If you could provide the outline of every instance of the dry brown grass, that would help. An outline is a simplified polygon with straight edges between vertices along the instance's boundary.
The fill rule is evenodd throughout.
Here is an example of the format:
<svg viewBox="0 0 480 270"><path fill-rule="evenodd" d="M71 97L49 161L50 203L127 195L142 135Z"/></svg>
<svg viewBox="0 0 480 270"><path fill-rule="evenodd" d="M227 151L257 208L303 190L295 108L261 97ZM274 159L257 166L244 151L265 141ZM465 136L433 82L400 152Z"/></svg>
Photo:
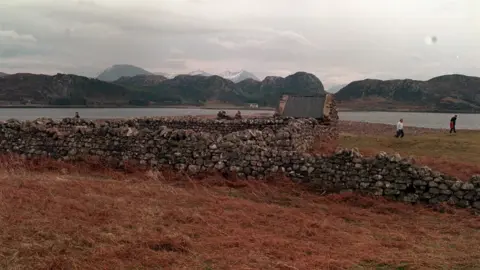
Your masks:
<svg viewBox="0 0 480 270"><path fill-rule="evenodd" d="M427 166L438 171L455 176L463 180L467 180L474 174L480 174L480 132L476 131L459 131L459 133L451 135L446 132L428 133L422 135L412 136L407 136L401 139L395 138L392 135L388 136L381 134L377 136L361 136L354 134L343 134L340 138L339 145L348 148L357 147L365 155L372 155L376 154L380 151L384 151L390 153L398 153L404 156L413 156L418 164Z"/></svg>
<svg viewBox="0 0 480 270"><path fill-rule="evenodd" d="M228 181L217 176L210 176L196 180L170 173L138 172L120 173L93 164L71 165L52 161L26 162L11 158L2 160L0 170L0 269L288 269L480 269L480 250L475 248L480 240L480 219L465 210L448 209L445 213L435 212L421 206L413 206L349 194L322 196L313 194L283 178L273 178L266 182Z"/></svg>

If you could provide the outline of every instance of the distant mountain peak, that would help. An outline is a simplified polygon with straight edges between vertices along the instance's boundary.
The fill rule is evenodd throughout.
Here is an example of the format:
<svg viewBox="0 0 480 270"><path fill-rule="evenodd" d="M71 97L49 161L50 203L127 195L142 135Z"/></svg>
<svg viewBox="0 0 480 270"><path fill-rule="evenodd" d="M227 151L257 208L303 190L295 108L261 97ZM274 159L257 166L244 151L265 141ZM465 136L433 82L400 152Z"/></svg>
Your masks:
<svg viewBox="0 0 480 270"><path fill-rule="evenodd" d="M100 74L98 75L97 79L110 82L115 81L122 77L132 77L138 75L152 75L153 73L136 66L128 64L116 64L106 69Z"/></svg>
<svg viewBox="0 0 480 270"><path fill-rule="evenodd" d="M164 77L168 79L172 79L177 75L173 74L160 72L155 72L154 75L159 75Z"/></svg>
<svg viewBox="0 0 480 270"><path fill-rule="evenodd" d="M337 92L346 86L348 84L334 84L336 85L331 85L326 91L330 93L335 93Z"/></svg>
<svg viewBox="0 0 480 270"><path fill-rule="evenodd" d="M233 71L228 70L224 72L219 74L219 76L232 81L235 83L237 83L246 79L252 79L256 81L260 81L255 75L245 70L242 69L238 71Z"/></svg>
<svg viewBox="0 0 480 270"><path fill-rule="evenodd" d="M191 72L187 75L196 76L204 76L208 77L213 75L202 70L196 70Z"/></svg>

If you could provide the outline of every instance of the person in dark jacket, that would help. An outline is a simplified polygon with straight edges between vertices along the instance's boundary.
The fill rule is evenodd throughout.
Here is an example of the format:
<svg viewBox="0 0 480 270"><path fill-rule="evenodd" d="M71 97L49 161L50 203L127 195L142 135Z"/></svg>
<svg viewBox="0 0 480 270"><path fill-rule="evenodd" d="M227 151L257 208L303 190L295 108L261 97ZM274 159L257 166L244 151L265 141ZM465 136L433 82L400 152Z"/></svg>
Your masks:
<svg viewBox="0 0 480 270"><path fill-rule="evenodd" d="M450 123L450 133L456 133L456 125L457 115L455 115L451 118Z"/></svg>
<svg viewBox="0 0 480 270"><path fill-rule="evenodd" d="M75 112L75 118L77 119L81 118L80 117L78 112Z"/></svg>

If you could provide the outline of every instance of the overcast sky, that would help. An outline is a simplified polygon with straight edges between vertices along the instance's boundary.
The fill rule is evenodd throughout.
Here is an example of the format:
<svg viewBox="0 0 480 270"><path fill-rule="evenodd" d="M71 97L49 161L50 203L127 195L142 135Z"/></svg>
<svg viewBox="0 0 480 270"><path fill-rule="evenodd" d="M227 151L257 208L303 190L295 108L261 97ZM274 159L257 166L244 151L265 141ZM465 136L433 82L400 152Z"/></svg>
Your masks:
<svg viewBox="0 0 480 270"><path fill-rule="evenodd" d="M480 76L480 0L246 0L16 0L0 0L0 72L12 73L17 72L51 73L66 72L94 76L112 64L132 64L154 72L181 73L199 69L211 73L243 69L250 71L262 78L267 75L285 76L297 71L306 71L316 74L326 85L339 84L369 77L382 79L401 78L427 79L441 74L456 73ZM435 36L439 39L433 45L429 36Z"/></svg>

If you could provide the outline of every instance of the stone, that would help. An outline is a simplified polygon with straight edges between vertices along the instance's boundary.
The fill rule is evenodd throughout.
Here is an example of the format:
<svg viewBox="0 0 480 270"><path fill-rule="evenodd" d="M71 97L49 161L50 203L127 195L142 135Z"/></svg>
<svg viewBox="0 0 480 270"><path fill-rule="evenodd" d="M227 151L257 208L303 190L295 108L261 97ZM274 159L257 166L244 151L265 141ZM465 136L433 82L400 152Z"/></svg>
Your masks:
<svg viewBox="0 0 480 270"><path fill-rule="evenodd" d="M308 153L316 137L334 138L339 137L335 122L330 126L324 125L313 119L261 119L217 120L190 117L180 118L156 117L158 118L137 118L125 120L111 120L102 122L70 119L64 119L60 121L44 120L22 122L13 120L0 123L0 152L17 154L27 158L46 156L62 160L74 160L93 155L106 165L123 167L127 164L134 166L150 166L154 168L172 168L194 174L213 169L224 172L229 171L235 173L239 178L262 179L277 173L287 174L302 183L313 183L321 190L354 190L407 202L414 202L418 201L436 203L446 201L462 206L477 206L480 199L480 175L472 176L470 181L462 182L453 177L434 171L427 167L418 167L407 158L382 152L374 157L363 157L357 149L338 149L334 155Z"/></svg>
<svg viewBox="0 0 480 270"><path fill-rule="evenodd" d="M480 185L480 174L475 174L477 175L473 175L469 181L470 182L475 185L477 186Z"/></svg>
<svg viewBox="0 0 480 270"><path fill-rule="evenodd" d="M188 172L192 174L195 174L199 172L200 170L199 166L195 165L189 165L188 168Z"/></svg>
<svg viewBox="0 0 480 270"><path fill-rule="evenodd" d="M402 200L405 202L412 203L414 203L418 201L419 197L417 194L405 194L407 195L403 196Z"/></svg>
<svg viewBox="0 0 480 270"><path fill-rule="evenodd" d="M447 185L442 183L443 184L441 184L437 187L442 190L448 190L448 186Z"/></svg>
<svg viewBox="0 0 480 270"><path fill-rule="evenodd" d="M428 181L428 186L431 187L438 187L438 184L436 182L432 181L430 181L429 183Z"/></svg>
<svg viewBox="0 0 480 270"><path fill-rule="evenodd" d="M465 200L469 200L469 201L474 199L476 196L476 191L472 190L474 191L469 191L465 193L463 197Z"/></svg>
<svg viewBox="0 0 480 270"><path fill-rule="evenodd" d="M446 189L441 189L440 192L440 194L446 195L450 195L453 194L453 191Z"/></svg>
<svg viewBox="0 0 480 270"><path fill-rule="evenodd" d="M360 182L360 187L364 189L369 187L370 185L370 183L366 182Z"/></svg>
<svg viewBox="0 0 480 270"><path fill-rule="evenodd" d="M422 180L414 180L413 183L414 186L426 186L427 184L427 182Z"/></svg>
<svg viewBox="0 0 480 270"><path fill-rule="evenodd" d="M457 191L460 190L462 186L462 182L458 181L457 181L453 183L451 187L452 192L453 191Z"/></svg>
<svg viewBox="0 0 480 270"><path fill-rule="evenodd" d="M220 170L224 169L225 167L225 163L221 161L220 161L216 163L215 168L215 169Z"/></svg>
<svg viewBox="0 0 480 270"><path fill-rule="evenodd" d="M475 188L473 184L468 182L466 182L461 186L461 190L474 190Z"/></svg>
<svg viewBox="0 0 480 270"><path fill-rule="evenodd" d="M470 206L470 203L468 201L464 200L460 200L455 204L458 206L462 208L466 208Z"/></svg>
<svg viewBox="0 0 480 270"><path fill-rule="evenodd" d="M384 190L384 195L396 195L400 194L400 191L399 191L395 189L388 189L388 188Z"/></svg>
<svg viewBox="0 0 480 270"><path fill-rule="evenodd" d="M472 206L474 208L480 210L480 202L478 201L477 201L473 203Z"/></svg>

